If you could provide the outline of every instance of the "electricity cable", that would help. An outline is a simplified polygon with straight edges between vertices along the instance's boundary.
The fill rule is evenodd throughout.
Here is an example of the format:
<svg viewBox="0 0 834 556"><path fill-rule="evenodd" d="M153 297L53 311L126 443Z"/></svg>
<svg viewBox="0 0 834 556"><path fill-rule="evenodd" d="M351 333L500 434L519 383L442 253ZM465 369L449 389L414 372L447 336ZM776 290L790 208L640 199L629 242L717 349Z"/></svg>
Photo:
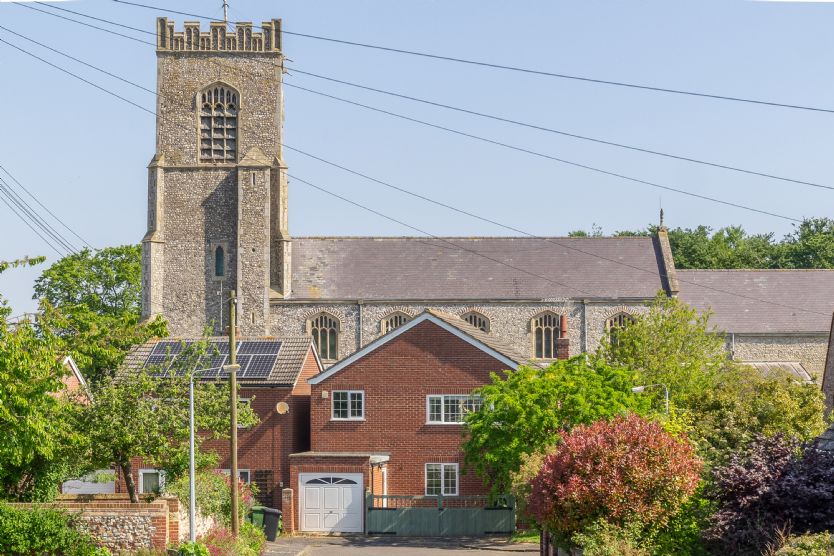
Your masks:
<svg viewBox="0 0 834 556"><path fill-rule="evenodd" d="M700 92L646 85L552 72L541 70L500 64L449 56L358 42L304 33L289 31L282 28L282 32L289 35L346 45L438 60L548 77L605 85L673 94L773 107L834 114L834 109L793 104ZM224 21L217 18L124 0L112 0L117 3L159 11L201 18L211 21ZM253 28L262 28L254 24Z"/></svg>

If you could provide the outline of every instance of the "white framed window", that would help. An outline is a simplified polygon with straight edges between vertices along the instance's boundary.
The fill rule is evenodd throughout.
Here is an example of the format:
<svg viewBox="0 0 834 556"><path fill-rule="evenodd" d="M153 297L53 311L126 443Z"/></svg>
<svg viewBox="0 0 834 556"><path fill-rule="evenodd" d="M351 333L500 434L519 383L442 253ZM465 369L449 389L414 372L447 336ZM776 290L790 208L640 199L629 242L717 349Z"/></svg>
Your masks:
<svg viewBox="0 0 834 556"><path fill-rule="evenodd" d="M458 496L458 487L459 467L457 463L427 463L425 466L425 492L427 496Z"/></svg>
<svg viewBox="0 0 834 556"><path fill-rule="evenodd" d="M249 469L238 469L238 476L240 480L246 484L251 484L251 474ZM228 476L232 473L230 469L221 469L221 472Z"/></svg>
<svg viewBox="0 0 834 556"><path fill-rule="evenodd" d="M332 420L364 420L364 391L332 391Z"/></svg>
<svg viewBox="0 0 834 556"><path fill-rule="evenodd" d="M139 493L146 494L156 493L157 494L163 491L165 486L165 472L157 469L139 469Z"/></svg>
<svg viewBox="0 0 834 556"><path fill-rule="evenodd" d="M427 410L427 424L459 424L464 422L466 414L473 412L479 411L482 406L482 399L476 396L464 395L428 395L426 404Z"/></svg>

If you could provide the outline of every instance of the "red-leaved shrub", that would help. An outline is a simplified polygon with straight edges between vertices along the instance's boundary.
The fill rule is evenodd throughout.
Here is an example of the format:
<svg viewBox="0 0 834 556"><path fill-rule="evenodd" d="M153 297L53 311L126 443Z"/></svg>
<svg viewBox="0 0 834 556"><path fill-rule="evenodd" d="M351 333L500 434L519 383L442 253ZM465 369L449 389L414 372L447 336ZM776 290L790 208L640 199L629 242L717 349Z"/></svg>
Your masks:
<svg viewBox="0 0 834 556"><path fill-rule="evenodd" d="M701 463L688 443L665 432L660 425L635 415L630 415L575 428L564 435L555 452L547 457L539 473L533 480L527 510L540 524L567 538L600 519L619 525L637 522L650 526L665 524L698 485Z"/></svg>

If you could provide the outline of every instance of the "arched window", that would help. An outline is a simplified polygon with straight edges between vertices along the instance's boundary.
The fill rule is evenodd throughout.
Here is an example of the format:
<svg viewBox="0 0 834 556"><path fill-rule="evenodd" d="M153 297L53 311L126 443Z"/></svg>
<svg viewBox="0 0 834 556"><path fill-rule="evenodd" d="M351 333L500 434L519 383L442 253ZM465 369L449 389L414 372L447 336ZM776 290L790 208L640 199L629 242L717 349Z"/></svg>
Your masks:
<svg viewBox="0 0 834 556"><path fill-rule="evenodd" d="M200 162L235 162L237 158L238 127L237 123L239 106L238 101L238 93L228 86L216 85L203 91L200 96Z"/></svg>
<svg viewBox="0 0 834 556"><path fill-rule="evenodd" d="M405 313L399 312L394 312L381 321L380 326L382 334L386 334L398 328L409 321L411 317Z"/></svg>
<svg viewBox="0 0 834 556"><path fill-rule="evenodd" d="M325 360L334 360L338 358L338 345L339 321L334 317L326 313L322 313L311 318L308 322L308 332L311 336L321 358Z"/></svg>
<svg viewBox="0 0 834 556"><path fill-rule="evenodd" d="M225 277L225 264L224 251L222 246L217 246L214 255L214 259L215 277Z"/></svg>
<svg viewBox="0 0 834 556"><path fill-rule="evenodd" d="M611 345L618 345L618 336L621 331L628 326L634 323L634 317L627 313L621 312L606 320L606 330L609 337L609 341Z"/></svg>
<svg viewBox="0 0 834 556"><path fill-rule="evenodd" d="M533 318L531 322L531 327L534 338L534 358L551 359L557 357L557 340L560 335L560 316L551 312L545 312Z"/></svg>
<svg viewBox="0 0 834 556"><path fill-rule="evenodd" d="M490 326L490 322L488 318L482 314L476 311L470 311L464 314L460 317L474 327L479 329L484 332L489 332Z"/></svg>

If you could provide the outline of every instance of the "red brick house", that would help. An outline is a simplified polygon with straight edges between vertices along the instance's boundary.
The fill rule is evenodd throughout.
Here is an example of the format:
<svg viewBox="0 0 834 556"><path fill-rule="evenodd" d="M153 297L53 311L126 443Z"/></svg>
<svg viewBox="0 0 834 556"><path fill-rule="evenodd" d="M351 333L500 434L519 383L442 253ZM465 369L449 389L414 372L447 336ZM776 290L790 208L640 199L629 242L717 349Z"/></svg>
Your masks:
<svg viewBox="0 0 834 556"><path fill-rule="evenodd" d="M290 488L294 490L295 509L284 508L284 526L289 530L336 532L358 532L363 530L363 491L393 495L439 495L448 496L485 494L486 490L480 479L471 473L463 474L463 458L460 449L463 416L479 406L479 400L471 395L472 390L490 381L490 373L517 368L529 359L505 343L456 316L428 310L309 380L311 387L310 414L310 451L290 455ZM567 357L568 338L559 338L557 342L561 357Z"/></svg>
<svg viewBox="0 0 834 556"><path fill-rule="evenodd" d="M240 429L238 433L238 466L242 480L257 484L259 502L267 506L280 509L282 501L281 490L290 483L289 454L309 449L309 411L310 389L307 379L320 373L323 368L310 338L306 337L241 338L238 349L240 398L249 401L261 420L251 429ZM198 339L153 339L128 354L124 369L134 371L159 362L155 358L173 344L194 342ZM135 483L141 493L157 490L164 479L162 473L136 458L132 463ZM230 469L228 441L208 441L203 444L204 449L220 454L219 469ZM219 371L206 379L223 379L219 370L226 362L222 353L210 365ZM268 345L274 348L274 357L246 354L258 350L259 346ZM126 492L123 476L116 480L116 492ZM223 348L229 338L217 337L208 340Z"/></svg>

